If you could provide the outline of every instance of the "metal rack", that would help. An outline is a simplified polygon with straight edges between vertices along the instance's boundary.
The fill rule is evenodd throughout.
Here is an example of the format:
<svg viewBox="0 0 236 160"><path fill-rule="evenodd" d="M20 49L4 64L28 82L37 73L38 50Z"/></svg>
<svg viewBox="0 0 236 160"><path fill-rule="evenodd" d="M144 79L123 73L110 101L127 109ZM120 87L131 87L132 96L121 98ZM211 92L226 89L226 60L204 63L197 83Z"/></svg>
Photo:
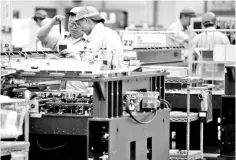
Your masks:
<svg viewBox="0 0 236 160"><path fill-rule="evenodd" d="M176 115L174 115L171 111L170 116L170 122L187 122L188 118L187 115L178 115L180 116ZM189 113L189 120L190 122L198 120L198 113Z"/></svg>
<svg viewBox="0 0 236 160"><path fill-rule="evenodd" d="M183 159L190 160L203 159L203 123L201 120L200 125L200 150L190 150L190 146L189 148L190 142L190 122L195 121L199 119L198 113L191 113L190 110L190 99L191 93L189 93L193 90L201 90L208 89L208 87L190 87L190 85L188 85L187 88L187 111L186 113L181 115L170 113L170 122L182 122L186 123L187 128L186 129L186 150L182 151L174 150L170 150L170 159L172 160ZM195 83L200 79L197 79L191 78L191 80L189 79L187 82L191 84L195 82ZM185 80L177 80L180 81L185 81L186 83L186 77ZM192 83L191 81L192 80Z"/></svg>

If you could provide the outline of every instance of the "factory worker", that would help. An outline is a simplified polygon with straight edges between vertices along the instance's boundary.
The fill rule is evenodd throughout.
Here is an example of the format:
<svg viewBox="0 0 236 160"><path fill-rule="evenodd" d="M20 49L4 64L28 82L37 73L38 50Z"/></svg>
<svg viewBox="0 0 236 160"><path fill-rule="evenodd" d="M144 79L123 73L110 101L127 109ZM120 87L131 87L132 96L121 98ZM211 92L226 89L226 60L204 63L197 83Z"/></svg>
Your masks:
<svg viewBox="0 0 236 160"><path fill-rule="evenodd" d="M205 30L209 30L209 32L203 32L199 34L196 38L195 42L194 43L194 47L197 48L205 48L211 50L213 50L215 45L218 44L222 44L226 45L230 44L230 42L228 38L224 33L217 31L216 26L216 15L212 12L206 12L202 17L202 23L203 27Z"/></svg>
<svg viewBox="0 0 236 160"><path fill-rule="evenodd" d="M57 25L60 21L64 20L65 17L61 15L57 15L47 23L41 27L37 36L40 41L41 41L43 46L47 48L51 48L53 50L57 50L59 44L64 44L68 47L60 52L69 54L74 55L78 54L78 50L79 51L84 49L86 36L79 26L75 23L76 14L77 14L79 7L73 7L68 14L69 15L68 26L69 34L70 35L61 37L50 32L53 26ZM66 89L74 89L83 91L88 92L88 87L87 89L88 84L78 81L67 81L66 85Z"/></svg>
<svg viewBox="0 0 236 160"><path fill-rule="evenodd" d="M196 35L194 32L193 33L189 27L191 22L191 18L194 17L196 17L195 12L192 7L187 7L189 8L184 8L180 13L179 19L175 22L170 25L168 29L168 31L175 31L175 33L173 34L168 35L167 40L167 44L171 46L181 45L182 46L186 46L190 45L191 41Z"/></svg>
<svg viewBox="0 0 236 160"><path fill-rule="evenodd" d="M230 42L227 36L221 32L217 31L216 26L216 16L215 14L211 12L206 12L202 17L202 24L204 29L210 31L205 31L199 34L196 38L196 40L193 45L194 48L203 48L209 50L213 50L215 45L219 44L220 45L230 45ZM224 87L224 83L220 81L215 80L214 83L216 86L215 88L221 89ZM201 72L203 65L201 64L197 64L197 72L201 73ZM197 59L199 60L201 56L202 55L198 55ZM207 81L206 83L212 83L211 81Z"/></svg>
<svg viewBox="0 0 236 160"><path fill-rule="evenodd" d="M103 23L105 21L100 15L96 8L95 8L91 6L82 6L84 7L79 7L79 9L76 16L76 21L77 25L79 25L83 31L88 37L88 42L87 47L91 49L92 49L93 52L99 52L100 49L105 48L112 53L112 66L117 69L122 68L123 66L123 49L121 41L119 34L115 31L109 28L105 27Z"/></svg>
<svg viewBox="0 0 236 160"><path fill-rule="evenodd" d="M51 29L56 25L60 23L58 22L64 20L65 17L61 15L57 15L40 28L40 29L37 36L40 41L41 41L43 46L47 48L51 48L53 50L57 50L59 44L63 44L67 45L67 49L63 51L72 52L74 53L77 49L77 52L80 48L82 50L84 46L84 41L85 39L84 34L80 28L75 22L74 19L75 21L76 14L79 8L80 7L75 7L68 13L69 17L68 25L69 35L67 36L62 35L62 37L60 37L60 35L51 34Z"/></svg>

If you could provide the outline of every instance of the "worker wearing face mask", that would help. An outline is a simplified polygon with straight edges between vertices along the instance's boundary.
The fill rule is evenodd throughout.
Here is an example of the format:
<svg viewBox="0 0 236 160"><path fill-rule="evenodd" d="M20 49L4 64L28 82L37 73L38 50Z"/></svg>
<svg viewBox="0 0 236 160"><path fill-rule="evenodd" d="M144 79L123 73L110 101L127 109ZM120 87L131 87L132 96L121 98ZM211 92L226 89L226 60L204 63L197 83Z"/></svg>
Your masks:
<svg viewBox="0 0 236 160"><path fill-rule="evenodd" d="M167 44L171 46L175 46L179 45L183 46L187 46L191 43L191 39L192 39L197 35L193 32L191 30L189 27L191 22L191 18L194 17L196 17L195 12L192 7L187 7L189 8L184 8L180 13L179 19L175 22L170 25L168 29L168 31L174 31L175 33L168 35L167 40Z"/></svg>
<svg viewBox="0 0 236 160"><path fill-rule="evenodd" d="M61 15L57 15L40 28L40 29L37 36L40 41L41 41L43 46L47 48L51 48L53 50L58 50L58 48L59 44L63 44L66 45L66 49L63 50L59 53L64 54L66 54L75 55L79 53L79 51L83 50L85 45L86 36L77 23L75 23L76 14L78 13L79 9L79 7L75 7L68 13L69 17L68 24L69 35L61 37L50 32L53 27L53 26L57 25L60 21L64 20L65 17ZM79 81L67 81L66 84L66 89L72 89L79 90L87 92L88 90L88 83L84 83Z"/></svg>
<svg viewBox="0 0 236 160"><path fill-rule="evenodd" d="M109 28L105 27L103 23L105 21L100 15L96 8L95 8L91 6L85 6L83 7L79 7L75 20L76 20L77 25L79 25L84 33L88 36L88 39L87 48L91 49L94 53L98 52L102 49L106 49L107 51L111 52L112 56L112 62L113 69L118 69L123 68L123 49L120 37L117 32Z"/></svg>

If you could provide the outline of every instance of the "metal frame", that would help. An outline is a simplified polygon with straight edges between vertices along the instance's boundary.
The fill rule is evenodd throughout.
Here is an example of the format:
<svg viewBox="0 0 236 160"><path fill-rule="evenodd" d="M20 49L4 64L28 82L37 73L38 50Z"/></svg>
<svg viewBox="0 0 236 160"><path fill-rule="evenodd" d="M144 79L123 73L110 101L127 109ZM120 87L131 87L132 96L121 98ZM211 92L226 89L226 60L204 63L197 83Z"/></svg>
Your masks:
<svg viewBox="0 0 236 160"><path fill-rule="evenodd" d="M127 116L120 118L106 119L108 118L95 118L89 119L88 124L88 128L94 122L108 123L108 131L109 135L108 146L108 156L110 160L129 160L131 156L133 150L130 149L131 145L131 142L135 143L135 147L134 154L136 160L140 160L147 159L147 152L148 144L147 139L150 138L152 139L151 152L151 160L158 160L160 159L165 160L169 159L169 151L168 153L169 147L169 109L165 109L167 110L162 110L158 111L156 118L150 123L145 125L136 123L131 119ZM139 119L144 119L146 120L153 117L148 113L144 114L134 115ZM90 136L94 134L98 134L99 130L97 130L92 132L88 132L88 137L87 141L88 147L87 151L89 151L89 142Z"/></svg>
<svg viewBox="0 0 236 160"><path fill-rule="evenodd" d="M172 155L170 155L170 159L172 160L181 159L193 160L198 159L203 159L203 121L200 121L200 151L198 151L190 150L190 146L189 148L190 142L190 122L195 121L193 120L198 120L198 115L197 113L197 117L192 113L190 111L190 101L191 91L194 90L209 90L209 88L208 86L202 87L191 87L192 83L196 83L197 81L197 79L192 79L192 82L190 81L188 81L187 92L187 116L180 117L170 116L171 122L185 122L186 124L186 155L178 155L180 154L174 155L173 156L173 151L175 154L179 151L175 150L170 150L170 153L172 153ZM201 83L201 80L200 81Z"/></svg>
<svg viewBox="0 0 236 160"><path fill-rule="evenodd" d="M137 146L136 157L138 158L140 154L143 159L147 154L147 147L145 138L148 138L146 134L152 137L152 141L153 151L152 155L155 160L161 159L166 160L170 157L168 152L169 146L169 109L159 110L158 109L156 118L150 124L138 124L132 120L129 116L123 114L123 99L126 92L134 90L158 91L161 99L165 99L165 77L168 73L155 71L145 72L133 72L129 74L120 72L114 73L95 75L88 73L85 74L80 72L66 72L60 71L60 74L56 71L38 71L34 72L20 71L16 71L16 77L21 78L39 80L45 79L50 80L78 80L82 81L93 82L94 91L93 108L93 116L65 115L56 115L58 114L51 115L47 114L34 117L31 116L30 121L30 133L37 134L60 135L77 135L82 136L87 135L87 140L90 132L89 125L85 122L96 121L106 121L111 125L109 137L109 155L111 160L117 160L123 153L123 149L128 147L130 141L136 141ZM151 112L135 114L134 115L137 119L145 121L153 116ZM123 137L126 135L131 135L123 139L117 140L117 136ZM128 160L128 150L123 160ZM114 148L120 148L120 150L114 153ZM119 133L116 133L118 127ZM133 133L134 129L136 133Z"/></svg>

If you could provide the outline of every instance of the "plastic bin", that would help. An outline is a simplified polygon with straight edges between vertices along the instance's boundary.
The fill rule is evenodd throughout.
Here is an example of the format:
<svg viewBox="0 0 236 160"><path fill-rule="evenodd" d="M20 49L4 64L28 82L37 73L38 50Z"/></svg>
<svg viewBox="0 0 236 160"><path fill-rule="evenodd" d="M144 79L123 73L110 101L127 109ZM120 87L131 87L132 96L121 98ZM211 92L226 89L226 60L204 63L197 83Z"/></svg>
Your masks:
<svg viewBox="0 0 236 160"><path fill-rule="evenodd" d="M1 107L0 114L1 121L0 122L0 127L1 139L16 138L21 135L23 134L23 124L25 116L29 108L29 104L28 101L16 99L9 99L8 101L2 102L0 103Z"/></svg>

